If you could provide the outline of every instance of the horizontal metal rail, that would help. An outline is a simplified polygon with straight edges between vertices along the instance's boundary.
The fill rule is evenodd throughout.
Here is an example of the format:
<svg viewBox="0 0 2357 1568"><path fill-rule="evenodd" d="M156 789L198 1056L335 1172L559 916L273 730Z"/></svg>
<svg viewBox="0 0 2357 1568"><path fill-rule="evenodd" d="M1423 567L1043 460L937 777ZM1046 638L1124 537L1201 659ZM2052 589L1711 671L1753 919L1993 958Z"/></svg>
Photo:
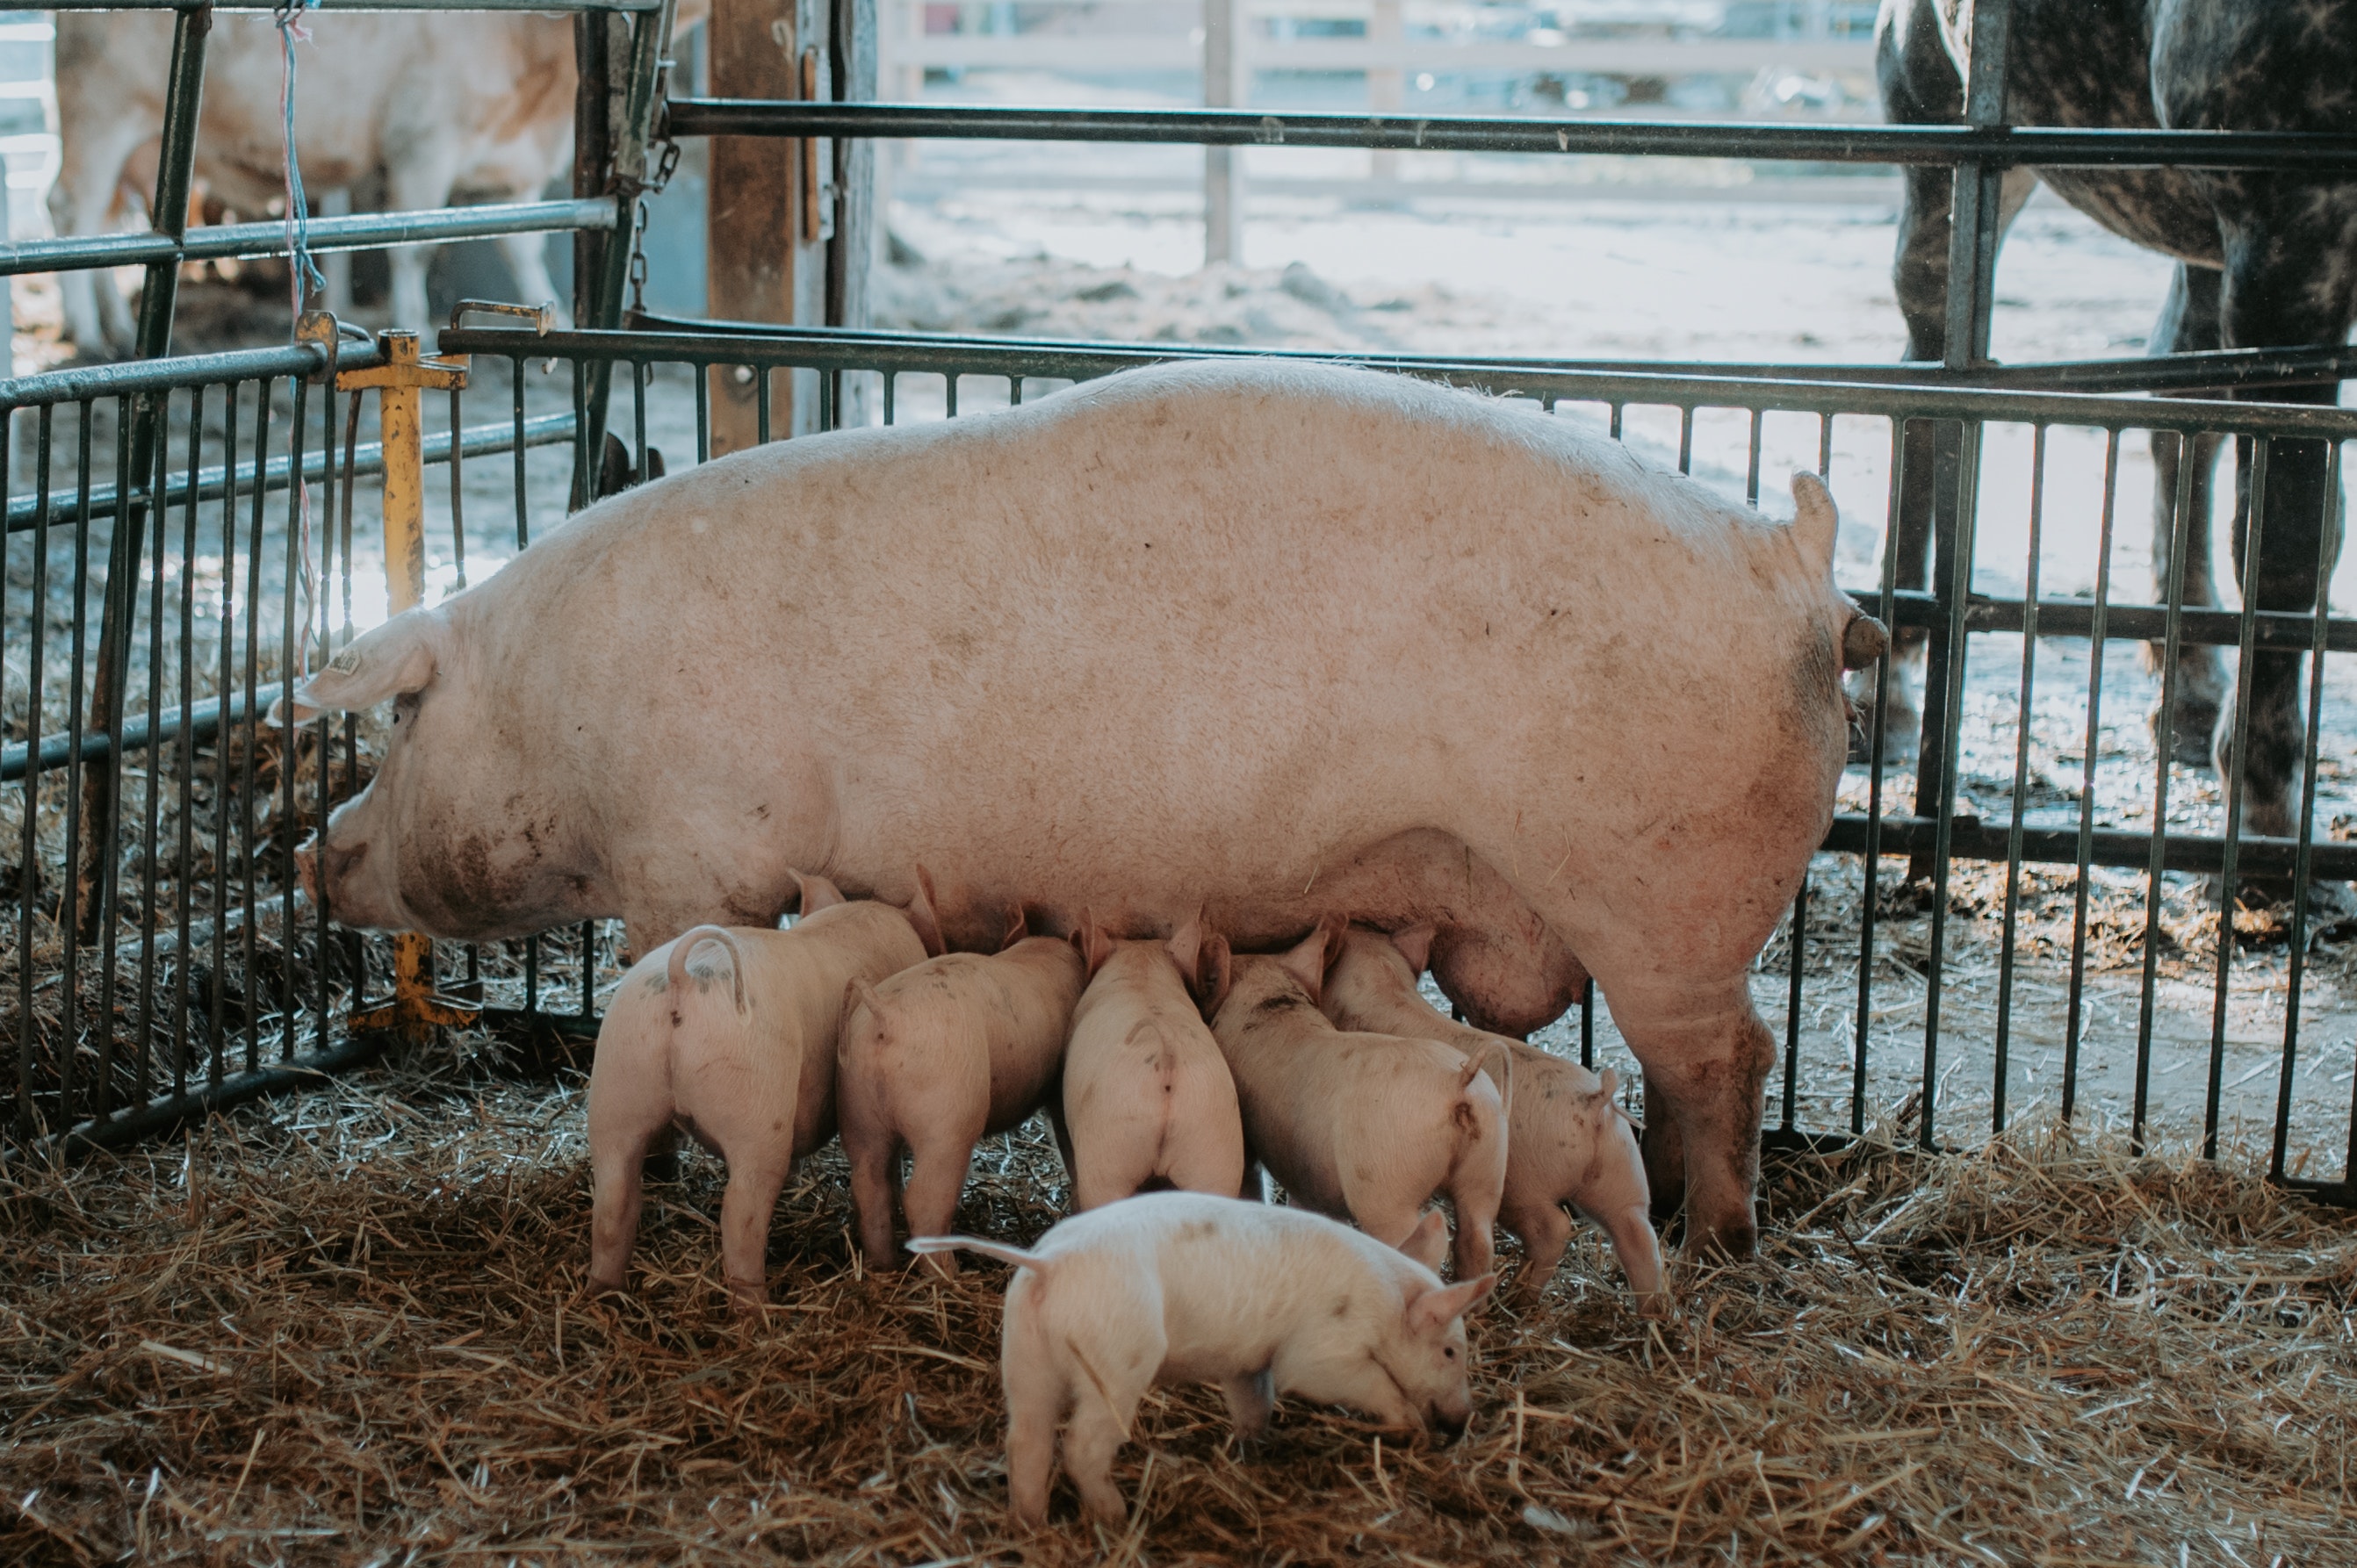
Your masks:
<svg viewBox="0 0 2357 1568"><path fill-rule="evenodd" d="M181 710L173 707L157 714L136 714L124 718L121 746L125 753L176 740L183 729ZM186 715L188 731L199 743L212 739L224 722L233 725L245 721L253 707L246 694L240 692L228 700L226 716L221 698L193 703ZM45 738L40 745L39 766L43 774L63 767L77 751L69 735L61 734ZM0 783L25 778L30 759L29 743L16 743L0 749ZM112 736L103 730L83 734L79 748L80 759L85 763L105 760L113 747Z"/></svg>
<svg viewBox="0 0 2357 1568"><path fill-rule="evenodd" d="M1951 824L1951 858L2001 863L2008 860L2009 822L1959 812ZM2094 829L2089 864L2143 871L2151 864L2154 835L2149 830ZM2216 874L2224 868L2225 841L2220 837L2172 832L2165 834L2161 865L2168 871ZM2237 865L2243 875L2291 875L2298 860L2298 840L2243 833L2237 837ZM2067 826L2023 826L2021 858L2026 864L2076 865L2080 854L2076 821ZM1880 824L1879 851L1885 856L1934 854L1940 822L1931 818L1885 816ZM2312 843L2307 852L2315 881L2357 879L2357 844L2336 842ZM1820 850L1850 854L1865 854L1870 822L1864 813L1838 813ZM2075 819L2076 801L2068 809Z"/></svg>
<svg viewBox="0 0 2357 1568"><path fill-rule="evenodd" d="M391 1038L382 1032L348 1036L342 1042L321 1052L225 1076L219 1083L154 1100L140 1106L81 1123L33 1146L32 1156L77 1157L128 1145L255 1099L299 1088L316 1087L335 1075L369 1063L382 1053Z"/></svg>
<svg viewBox="0 0 2357 1568"><path fill-rule="evenodd" d="M400 12L522 12L563 13L592 11L651 12L659 8L660 0L308 0L311 10L341 13ZM282 8L269 0L0 0L0 14L69 11L176 11L209 7L217 13L272 13Z"/></svg>
<svg viewBox="0 0 2357 1568"><path fill-rule="evenodd" d="M20 495L8 499L5 532L12 533L114 516L122 499L115 485L93 487L86 501L76 492L53 497L45 517L37 496ZM466 427L460 434L460 456L468 458L512 451L517 442L514 424L505 421ZM529 448L572 440L575 422L570 411L533 416L524 423L522 444ZM224 465L210 465L193 475L194 499L215 500L227 494L231 478ZM351 472L363 476L380 474L384 467L382 442L370 442L355 446ZM283 490L288 483L289 461L284 456L270 457L260 478L264 491ZM448 461L451 443L447 431L426 434L423 440L424 460L428 464ZM192 476L185 469L167 475L165 492L167 505L190 499ZM302 470L307 482L326 478L331 467L328 453L307 449ZM251 460L238 464L234 482L239 492L250 494L255 481L256 467Z"/></svg>
<svg viewBox="0 0 2357 1568"><path fill-rule="evenodd" d="M1954 370L1934 361L1793 363L1587 357L1484 357L1483 365L1597 373L1696 375L1743 380L1821 381L1891 385L1974 387L1993 390L2101 392L2249 391L2282 386L2332 384L2357 378L2357 348L2313 346L2206 351L2149 356L1986 364ZM676 317L644 311L631 313L624 326L636 330L721 334L795 340L864 341L896 347L914 343L961 346L977 342L1114 354L1139 352L1141 345L1133 342L786 327L772 323ZM1333 359L1328 351L1275 349L1245 346L1143 345L1164 357L1178 349L1193 357ZM1440 357L1360 356L1361 362L1392 369L1457 362Z"/></svg>
<svg viewBox="0 0 2357 1568"><path fill-rule="evenodd" d="M307 229L309 249L320 252L445 242L524 233L615 229L619 221L617 206L611 199L496 204L416 211L313 218ZM239 258L283 257L288 253L286 226L282 220L199 227L180 240L156 231L41 239L0 244L0 275Z"/></svg>
<svg viewBox="0 0 2357 1568"><path fill-rule="evenodd" d="M2038 167L2171 167L2331 174L2357 171L2357 134L2284 132L1839 124L1275 113L1246 110L992 107L689 98L667 102L665 130L671 136L964 139L1329 147L1498 153L1705 157L1819 163L1940 166L1966 162Z"/></svg>
<svg viewBox="0 0 2357 1568"><path fill-rule="evenodd" d="M326 369L327 351L317 344L302 343L274 348L175 357L59 370L0 381L0 411L112 398L277 377L315 375ZM343 349L338 363L349 369L373 365L378 360L374 347L353 344Z"/></svg>
<svg viewBox="0 0 2357 1568"><path fill-rule="evenodd" d="M2253 611L2253 647L2255 650L2306 654L2314 648L2316 623L2312 611ZM2234 647L2240 643L2242 614L2239 610L2188 606L2179 611L2179 639L2189 646ZM2112 602L2104 610L2106 639L2158 642L2168 635L2168 610L2164 605ZM2040 597L2037 602L2037 631L2040 639L2092 637L2096 608L2092 599ZM2027 624L2025 601L1975 594L1968 602L1965 618L1966 632L2022 632ZM1932 628L1945 625L1949 612L1932 593L1921 590L1892 591L1893 619L1904 626ZM2324 648L2330 652L2357 652L2357 618L2333 618L2327 620ZM1878 589L1855 588L1849 591L1860 607L1878 614L1882 596Z"/></svg>
<svg viewBox="0 0 2357 1568"><path fill-rule="evenodd" d="M1559 369L1550 362L1518 363L1306 350L1255 350L1253 357L1355 365L1408 373L1492 393L1587 402L2148 430L2357 439L2357 411L2306 404L2268 404L2179 398L2155 399L1928 385L1738 379L1724 376ZM442 352L712 365L773 365L821 370L1083 380L1137 366L1220 356L1191 345L1134 345L953 337L914 338L904 335L809 328L765 333L577 329L540 334L492 328L453 328L438 335Z"/></svg>

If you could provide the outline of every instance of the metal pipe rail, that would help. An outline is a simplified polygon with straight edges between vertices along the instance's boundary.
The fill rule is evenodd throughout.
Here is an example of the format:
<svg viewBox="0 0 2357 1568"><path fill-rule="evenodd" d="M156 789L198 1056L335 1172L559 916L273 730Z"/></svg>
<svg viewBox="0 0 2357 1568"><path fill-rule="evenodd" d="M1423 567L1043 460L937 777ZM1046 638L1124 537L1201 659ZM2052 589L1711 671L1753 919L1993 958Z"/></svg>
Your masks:
<svg viewBox="0 0 2357 1568"><path fill-rule="evenodd" d="M2357 347L2303 347L2204 351L2145 357L1981 364L1956 370L1933 361L1788 363L1598 358L1484 357L1482 364L1539 371L1607 374L1696 375L1751 381L1769 380L2107 393L2220 391L2329 384L2357 378ZM1330 351L1216 345L1153 345L1122 341L1002 337L790 327L769 323L685 317L642 311L630 313L624 325L634 331L714 334L803 343L843 341L895 347L928 343L952 349L987 343L1105 355L1336 359ZM1397 371L1455 362L1444 356L1360 356L1358 362Z"/></svg>
<svg viewBox="0 0 2357 1568"><path fill-rule="evenodd" d="M530 12L547 13L607 12L652 12L659 9L662 0L311 0L308 9L317 12L359 13L383 12ZM216 13L272 14L282 8L269 0L0 0L0 14L13 12L102 11L154 11L184 12L209 9Z"/></svg>
<svg viewBox="0 0 2357 1568"><path fill-rule="evenodd" d="M608 199L589 199L311 219L307 230L309 248L315 252L339 252L498 237L513 234L616 229L619 220L616 202ZM289 253L283 220L202 227L179 239L161 231L41 239L0 244L0 275L228 259L279 257Z"/></svg>
<svg viewBox="0 0 2357 1568"><path fill-rule="evenodd" d="M193 387L279 377L310 377L325 370L328 357L325 349L314 344L300 343L265 349L236 350L62 369L0 381L0 414L20 409L183 390ZM339 361L352 365L372 364L377 360L374 347L353 344L344 350Z"/></svg>
<svg viewBox="0 0 2357 1568"><path fill-rule="evenodd" d="M1243 110L1063 109L687 98L669 101L661 134L671 135L1019 140L1418 150L1490 153L1706 157L1844 164L1942 166L1975 161L1995 166L2208 168L2319 174L2357 172L2357 135L2298 133L1839 124L1275 113Z"/></svg>
<svg viewBox="0 0 2357 1568"><path fill-rule="evenodd" d="M1302 350L1254 350L1252 356L1352 365L1408 373L1490 393L1563 401L1712 407L1794 413L2262 435L2357 439L2357 411L2308 404L2262 404L2183 398L2143 399L2075 392L1781 379L1752 380L1713 374L1602 371L1530 363ZM540 334L497 328L453 328L436 338L442 352L630 362L790 367L819 370L1084 380L1142 365L1216 356L1217 351L1179 345L1125 345L784 328L771 333L577 329Z"/></svg>

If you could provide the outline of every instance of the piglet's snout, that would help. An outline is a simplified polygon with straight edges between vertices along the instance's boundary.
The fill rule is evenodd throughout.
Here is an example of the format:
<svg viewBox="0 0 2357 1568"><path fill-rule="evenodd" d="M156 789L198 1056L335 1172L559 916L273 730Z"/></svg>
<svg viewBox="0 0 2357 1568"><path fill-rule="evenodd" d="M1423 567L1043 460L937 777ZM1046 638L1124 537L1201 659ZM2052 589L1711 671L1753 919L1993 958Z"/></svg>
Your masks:
<svg viewBox="0 0 2357 1568"><path fill-rule="evenodd" d="M318 878L318 835L316 832L307 835L294 852L293 858L299 884L306 896L316 905L319 899Z"/></svg>
<svg viewBox="0 0 2357 1568"><path fill-rule="evenodd" d="M1462 1402L1451 1401L1434 1404L1426 1413L1426 1427L1445 1443L1452 1442L1462 1435L1470 1420L1471 1411L1469 1399Z"/></svg>

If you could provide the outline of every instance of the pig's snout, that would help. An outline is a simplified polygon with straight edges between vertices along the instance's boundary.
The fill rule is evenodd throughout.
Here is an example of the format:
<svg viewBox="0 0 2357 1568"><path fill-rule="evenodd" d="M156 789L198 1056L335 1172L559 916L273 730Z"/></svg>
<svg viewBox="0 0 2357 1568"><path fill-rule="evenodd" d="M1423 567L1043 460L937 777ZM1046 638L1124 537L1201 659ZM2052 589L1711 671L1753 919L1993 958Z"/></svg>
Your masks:
<svg viewBox="0 0 2357 1568"><path fill-rule="evenodd" d="M318 854L319 835L315 832L307 836L294 852L293 858L298 883L305 895L316 906L319 901L318 873Z"/></svg>
<svg viewBox="0 0 2357 1568"><path fill-rule="evenodd" d="M1469 1397L1435 1402L1427 1411L1426 1423L1428 1430L1445 1443L1453 1442L1461 1436L1469 1423L1472 1412Z"/></svg>
<svg viewBox="0 0 2357 1568"><path fill-rule="evenodd" d="M313 833L296 850L294 857L300 885L314 903L336 913L339 893L367 854L367 843L339 848Z"/></svg>
<svg viewBox="0 0 2357 1568"><path fill-rule="evenodd" d="M1890 643L1888 630L1878 618L1861 612L1853 616L1845 628L1842 639L1842 665L1846 671L1857 671L1872 665L1888 651Z"/></svg>

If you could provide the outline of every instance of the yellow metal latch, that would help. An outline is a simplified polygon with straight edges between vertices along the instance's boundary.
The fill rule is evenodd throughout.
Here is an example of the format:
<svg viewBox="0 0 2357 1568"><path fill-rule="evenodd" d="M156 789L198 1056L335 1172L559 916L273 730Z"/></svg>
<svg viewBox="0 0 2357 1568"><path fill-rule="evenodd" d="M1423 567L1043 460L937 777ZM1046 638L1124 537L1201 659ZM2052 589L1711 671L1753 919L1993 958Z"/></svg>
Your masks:
<svg viewBox="0 0 2357 1568"><path fill-rule="evenodd" d="M378 391L383 468L382 502L385 563L391 614L396 615L423 604L425 591L424 467L420 391L457 390L467 384L467 360L424 358L418 333L407 329L380 333L381 364L335 372L336 392ZM434 1027L474 1023L479 1012L434 994L431 938L414 932L394 937L394 992L391 1001L350 1017L352 1031L395 1030L410 1039L424 1039ZM307 317L300 337L314 338L337 330L332 317Z"/></svg>

